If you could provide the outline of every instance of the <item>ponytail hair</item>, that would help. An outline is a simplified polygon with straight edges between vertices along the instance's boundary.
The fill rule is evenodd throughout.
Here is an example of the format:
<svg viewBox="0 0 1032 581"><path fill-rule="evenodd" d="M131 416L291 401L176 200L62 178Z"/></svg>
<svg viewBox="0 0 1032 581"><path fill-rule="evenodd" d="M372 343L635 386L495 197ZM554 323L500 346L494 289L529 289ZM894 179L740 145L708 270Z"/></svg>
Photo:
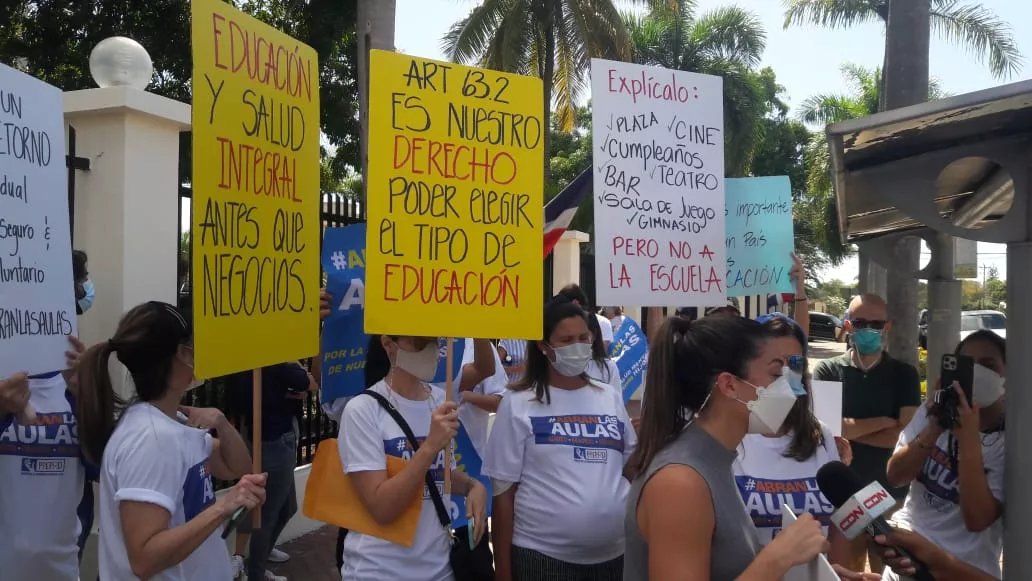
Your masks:
<svg viewBox="0 0 1032 581"><path fill-rule="evenodd" d="M739 317L708 317L692 322L680 317L670 317L663 322L650 345L646 375L645 402L636 450L628 462L627 474L632 479L645 473L657 453L679 435L694 415L700 411L712 392L717 376L724 371L743 378L747 365L756 358L766 335L761 325L752 320Z"/></svg>
<svg viewBox="0 0 1032 581"><path fill-rule="evenodd" d="M131 402L115 392L109 369L110 357L114 354L131 375L138 400L146 402L158 400L168 392L173 365L179 346L192 346L192 330L188 314L167 303L152 301L134 307L122 317L113 338L90 347L82 356L78 369L78 396L76 400L78 429L80 445L87 461L100 466L104 450L122 413Z"/></svg>

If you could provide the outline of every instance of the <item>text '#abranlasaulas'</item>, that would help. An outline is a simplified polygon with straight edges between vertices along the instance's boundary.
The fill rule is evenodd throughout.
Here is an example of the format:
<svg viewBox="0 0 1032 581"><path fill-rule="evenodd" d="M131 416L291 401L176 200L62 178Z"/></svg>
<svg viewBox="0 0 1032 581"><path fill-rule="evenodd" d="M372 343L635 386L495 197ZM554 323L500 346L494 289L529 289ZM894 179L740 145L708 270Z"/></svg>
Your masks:
<svg viewBox="0 0 1032 581"><path fill-rule="evenodd" d="M283 37L273 38L244 19L228 14L212 13L210 27L214 47L203 78L204 86L195 86L196 91L205 93L212 143L204 144L214 171L207 172L205 181L194 186L206 190L205 204L194 209L199 232L194 233L194 244L200 244L202 265L193 291L202 293L203 315L215 317L242 316L280 312L302 313L306 308L301 255L307 247L308 230L320 227L305 220L301 171L308 171L307 151L311 148L311 125L320 121L311 111L318 111L318 60L301 52L297 43L286 43Z"/></svg>
<svg viewBox="0 0 1032 581"><path fill-rule="evenodd" d="M538 116L520 113L506 75L416 59L411 59L406 69L392 83L390 106L391 150L369 153L391 157L386 183L374 184L372 191L386 198L386 212L376 223L370 223L376 250L385 260L382 271L383 301L516 308L520 305L522 257L516 249L521 235L528 236L540 225L541 209L521 180L520 150L530 151L542 147L545 129Z"/></svg>

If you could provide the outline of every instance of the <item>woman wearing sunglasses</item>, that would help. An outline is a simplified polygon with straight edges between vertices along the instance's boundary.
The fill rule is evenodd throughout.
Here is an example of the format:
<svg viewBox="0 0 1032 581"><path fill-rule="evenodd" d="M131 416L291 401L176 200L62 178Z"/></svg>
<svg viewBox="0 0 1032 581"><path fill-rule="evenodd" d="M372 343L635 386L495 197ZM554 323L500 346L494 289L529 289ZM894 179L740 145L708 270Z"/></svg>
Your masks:
<svg viewBox="0 0 1032 581"><path fill-rule="evenodd" d="M816 484L816 475L819 468L828 462L841 460L832 431L813 415L809 388L810 378L805 355L807 338L799 324L782 314L771 314L758 318L770 337L770 343L787 364L782 370L797 398L789 414L781 425L763 426L762 432L744 436L733 465L736 483L760 537L761 544L766 545L780 532L782 520L782 505L789 505L797 515L808 511L820 520L831 544L830 557L831 562L844 562L848 554L848 542L838 531L827 526L834 507L819 491Z"/></svg>

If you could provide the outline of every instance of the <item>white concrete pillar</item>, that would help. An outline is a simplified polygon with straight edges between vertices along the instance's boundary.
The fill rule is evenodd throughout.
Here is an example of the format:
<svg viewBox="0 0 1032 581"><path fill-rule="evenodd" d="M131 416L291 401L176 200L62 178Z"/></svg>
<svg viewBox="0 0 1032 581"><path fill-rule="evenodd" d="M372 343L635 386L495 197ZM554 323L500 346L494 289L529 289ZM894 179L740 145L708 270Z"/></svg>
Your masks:
<svg viewBox="0 0 1032 581"><path fill-rule="evenodd" d="M179 232L178 162L180 133L190 129L191 110L189 105L129 87L118 86L70 92L64 94L65 121L76 129L77 155L91 159L91 171L76 174L73 248L87 252L90 277L96 288L95 305L79 319L79 335L88 345L110 338L120 318L129 308L148 300L160 300L175 304L177 296L177 259Z"/></svg>
<svg viewBox="0 0 1032 581"><path fill-rule="evenodd" d="M572 283L580 284L580 245L589 241L591 237L586 233L574 230L567 230L556 244L553 250L553 295L565 286Z"/></svg>

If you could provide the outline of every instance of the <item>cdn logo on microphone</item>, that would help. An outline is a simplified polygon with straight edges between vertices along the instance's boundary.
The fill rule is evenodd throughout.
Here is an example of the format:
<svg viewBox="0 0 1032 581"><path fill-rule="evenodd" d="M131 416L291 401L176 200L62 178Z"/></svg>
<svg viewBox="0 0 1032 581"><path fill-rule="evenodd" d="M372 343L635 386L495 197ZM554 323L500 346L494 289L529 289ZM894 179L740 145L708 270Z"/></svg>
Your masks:
<svg viewBox="0 0 1032 581"><path fill-rule="evenodd" d="M839 509L833 517L840 531L848 538L852 539L859 535L859 530L865 528L875 519L892 509L895 505L895 501L884 488L876 482L861 489L857 494L850 498L849 502Z"/></svg>

